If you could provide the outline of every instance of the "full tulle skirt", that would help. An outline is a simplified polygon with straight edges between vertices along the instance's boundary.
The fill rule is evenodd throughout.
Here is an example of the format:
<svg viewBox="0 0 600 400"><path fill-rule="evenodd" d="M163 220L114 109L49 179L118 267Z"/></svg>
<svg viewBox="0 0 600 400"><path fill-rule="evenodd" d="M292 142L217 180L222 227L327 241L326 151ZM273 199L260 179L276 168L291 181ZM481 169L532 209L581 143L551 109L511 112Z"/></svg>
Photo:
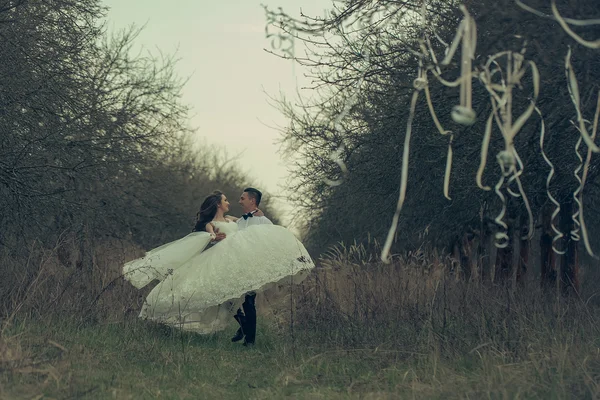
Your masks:
<svg viewBox="0 0 600 400"><path fill-rule="evenodd" d="M181 265L175 267L176 262L170 263L167 269L160 263L161 282L149 292L139 317L200 333L210 333L222 330L232 322L232 314L241 305L247 292L268 293L277 293L281 285L296 284L302 281L314 266L313 262L305 248L288 229L275 225L256 225L229 235L226 239L207 249L200 238L186 238L186 243L197 245L203 249L190 256L170 254L178 250L187 250L187 244L174 242L158 251L161 255L161 260L185 260Z"/></svg>
<svg viewBox="0 0 600 400"><path fill-rule="evenodd" d="M201 253L207 247L211 240L210 235L206 232L193 232L188 235L180 239L163 245L148 252L142 257L124 264L123 271L124 277L136 288L141 289L155 279L162 281L180 267L193 257Z"/></svg>

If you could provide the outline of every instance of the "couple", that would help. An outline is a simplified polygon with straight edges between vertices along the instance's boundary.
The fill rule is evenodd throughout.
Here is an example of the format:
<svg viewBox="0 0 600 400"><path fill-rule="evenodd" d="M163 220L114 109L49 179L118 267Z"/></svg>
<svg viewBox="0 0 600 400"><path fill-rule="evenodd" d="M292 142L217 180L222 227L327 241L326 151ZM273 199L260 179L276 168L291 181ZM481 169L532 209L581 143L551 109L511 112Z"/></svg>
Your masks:
<svg viewBox="0 0 600 400"><path fill-rule="evenodd" d="M246 188L241 196L239 202L245 214L239 218L226 215L229 210L229 202L222 192L214 192L205 199L198 213L194 231L185 237L154 249L141 258L127 263L123 269L124 275L135 287L142 288L156 278L161 282L149 292L139 317L205 334L220 331L227 327L232 313L240 326L232 341L238 341L243 338L246 345L254 343L256 328L255 296L257 292L268 292L283 283L302 280L314 265L305 248L290 231L280 226L275 225L258 210L262 195L256 188Z"/></svg>

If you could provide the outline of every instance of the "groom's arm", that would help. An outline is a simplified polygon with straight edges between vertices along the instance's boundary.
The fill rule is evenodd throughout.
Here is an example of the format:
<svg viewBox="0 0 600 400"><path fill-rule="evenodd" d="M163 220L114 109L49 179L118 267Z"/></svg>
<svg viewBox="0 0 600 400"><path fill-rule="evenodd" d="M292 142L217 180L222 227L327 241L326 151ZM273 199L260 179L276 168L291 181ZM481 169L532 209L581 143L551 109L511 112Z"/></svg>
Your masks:
<svg viewBox="0 0 600 400"><path fill-rule="evenodd" d="M273 225L272 221L265 216L266 217L261 218L260 220L260 224L268 224Z"/></svg>

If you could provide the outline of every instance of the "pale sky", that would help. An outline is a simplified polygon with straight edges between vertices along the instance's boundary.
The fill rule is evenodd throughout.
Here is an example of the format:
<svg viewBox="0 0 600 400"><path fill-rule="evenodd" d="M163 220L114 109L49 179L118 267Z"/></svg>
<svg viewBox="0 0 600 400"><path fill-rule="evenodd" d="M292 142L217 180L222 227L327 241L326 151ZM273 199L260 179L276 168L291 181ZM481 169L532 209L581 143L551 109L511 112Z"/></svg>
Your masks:
<svg viewBox="0 0 600 400"><path fill-rule="evenodd" d="M264 188L276 195L283 195L281 188L287 174L285 164L277 153L278 147L274 142L279 138L279 132L266 126L281 126L287 124L282 115L267 103L268 99L264 91L277 97L280 89L289 97L295 97L296 87L309 84L297 65L294 69L291 61L281 60L263 50L271 45L265 37L265 15L261 2L274 9L281 7L291 15L298 17L301 9L308 14L322 16L331 5L330 0L196 0L103 0L110 9L108 16L108 30L120 30L133 24L146 27L136 41L138 45L156 54L158 49L166 54L176 54L179 59L176 70L179 76L190 78L183 91L183 101L192 107L190 125L198 129L198 136L209 143L225 146L230 156L240 154L239 163L258 187Z"/></svg>

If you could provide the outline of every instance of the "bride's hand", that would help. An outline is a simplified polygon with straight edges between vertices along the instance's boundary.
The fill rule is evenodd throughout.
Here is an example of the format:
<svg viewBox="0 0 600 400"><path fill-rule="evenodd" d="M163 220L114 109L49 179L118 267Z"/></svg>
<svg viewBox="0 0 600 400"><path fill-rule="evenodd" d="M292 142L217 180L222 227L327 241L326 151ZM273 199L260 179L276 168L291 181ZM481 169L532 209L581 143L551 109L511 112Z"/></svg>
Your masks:
<svg viewBox="0 0 600 400"><path fill-rule="evenodd" d="M264 216L264 212L263 214L262 210L258 209L256 213L254 213L254 216L258 217L262 217Z"/></svg>

